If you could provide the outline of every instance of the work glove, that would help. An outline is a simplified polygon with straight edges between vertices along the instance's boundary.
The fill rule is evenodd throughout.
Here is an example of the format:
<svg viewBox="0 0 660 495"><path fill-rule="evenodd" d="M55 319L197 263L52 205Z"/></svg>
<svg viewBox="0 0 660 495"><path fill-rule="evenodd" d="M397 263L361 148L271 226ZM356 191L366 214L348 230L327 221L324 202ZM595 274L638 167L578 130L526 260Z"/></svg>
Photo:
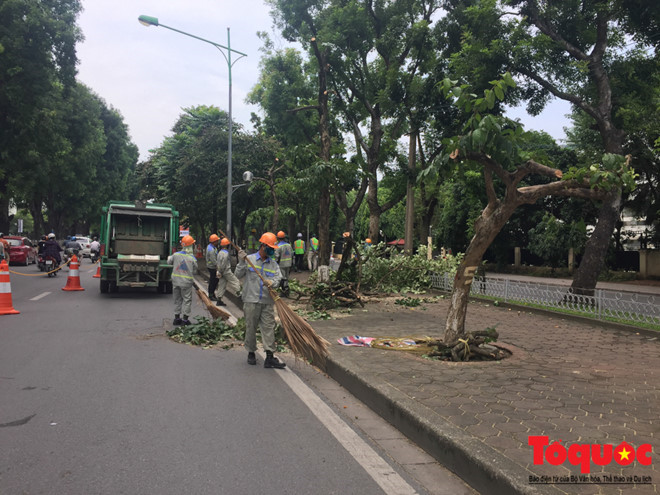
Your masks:
<svg viewBox="0 0 660 495"><path fill-rule="evenodd" d="M273 281L268 279L264 279L264 284L269 288L271 288L273 285Z"/></svg>
<svg viewBox="0 0 660 495"><path fill-rule="evenodd" d="M247 254L243 249L239 249L238 254L238 258L239 260L244 261L247 256Z"/></svg>

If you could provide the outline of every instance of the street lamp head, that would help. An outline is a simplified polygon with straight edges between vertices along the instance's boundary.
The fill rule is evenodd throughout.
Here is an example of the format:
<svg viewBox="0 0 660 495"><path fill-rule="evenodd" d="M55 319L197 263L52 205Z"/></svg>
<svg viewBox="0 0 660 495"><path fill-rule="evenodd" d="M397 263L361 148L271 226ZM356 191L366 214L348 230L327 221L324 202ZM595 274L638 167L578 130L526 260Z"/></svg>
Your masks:
<svg viewBox="0 0 660 495"><path fill-rule="evenodd" d="M138 19L140 23L147 27L152 26L159 26L159 23L158 18L144 15L140 15Z"/></svg>
<svg viewBox="0 0 660 495"><path fill-rule="evenodd" d="M245 171L242 176L243 180L246 182L250 182L253 180L253 176L252 172L248 171Z"/></svg>

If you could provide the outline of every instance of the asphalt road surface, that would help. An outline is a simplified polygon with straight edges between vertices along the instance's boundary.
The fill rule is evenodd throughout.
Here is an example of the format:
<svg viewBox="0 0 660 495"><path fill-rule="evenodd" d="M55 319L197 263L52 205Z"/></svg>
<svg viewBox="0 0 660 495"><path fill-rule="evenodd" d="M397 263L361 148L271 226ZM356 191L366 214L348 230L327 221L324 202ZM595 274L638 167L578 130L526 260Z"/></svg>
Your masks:
<svg viewBox="0 0 660 495"><path fill-rule="evenodd" d="M365 433L353 427L341 413L342 406L314 390L314 382L329 381L306 365L293 365L295 372L264 369L262 356L257 367L246 365L244 350L208 350L172 342L165 336L172 319L172 295L158 295L155 290L122 289L115 294L100 294L94 268L86 259L80 270L80 282L85 291L63 292L69 274L65 270L52 279L40 273L34 266L10 268L27 276L11 274L12 302L20 314L0 316L0 494L290 494L475 493L418 451L407 462L385 452ZM355 399L335 390L335 400L354 405ZM192 315L207 315L195 297ZM382 435L397 437L382 424ZM401 439L408 450L416 448Z"/></svg>

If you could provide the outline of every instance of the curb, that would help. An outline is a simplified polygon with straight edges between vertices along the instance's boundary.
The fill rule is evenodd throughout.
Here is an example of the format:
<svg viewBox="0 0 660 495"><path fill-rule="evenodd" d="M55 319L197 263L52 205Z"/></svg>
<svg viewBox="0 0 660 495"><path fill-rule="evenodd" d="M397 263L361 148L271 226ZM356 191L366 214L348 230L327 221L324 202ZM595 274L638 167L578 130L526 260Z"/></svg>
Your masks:
<svg viewBox="0 0 660 495"><path fill-rule="evenodd" d="M527 478L521 477L521 467L494 449L464 432L425 406L411 399L389 384L373 385L377 380L370 381L368 376L357 375L337 360L329 356L324 371L336 381L430 455L482 494L557 495L565 493L549 485L527 485Z"/></svg>

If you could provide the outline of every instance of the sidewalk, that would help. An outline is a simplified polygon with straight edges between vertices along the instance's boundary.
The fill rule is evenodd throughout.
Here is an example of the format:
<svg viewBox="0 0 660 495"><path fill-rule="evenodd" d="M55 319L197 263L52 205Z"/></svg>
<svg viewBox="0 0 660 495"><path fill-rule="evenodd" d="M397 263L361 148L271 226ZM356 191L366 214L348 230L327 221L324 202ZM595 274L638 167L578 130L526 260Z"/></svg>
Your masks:
<svg viewBox="0 0 660 495"><path fill-rule="evenodd" d="M451 363L432 361L404 352L362 347L345 347L337 344L338 338L357 334L368 337L441 336L449 302L443 300L412 309L399 306L374 303L352 310L351 314L339 319L310 322L317 332L332 343L325 372L421 447L483 494L583 494L658 493L660 461L653 454L651 466L636 462L626 467L613 461L605 465L585 464L591 472L584 474L567 460L552 466L545 458L542 465L535 465L528 436L547 436L550 443L556 441L567 447L575 443L619 446L624 441L635 449L650 443L656 454L660 445L660 335L599 326L597 322L584 322L473 302L468 309L467 324L469 331L497 325L500 344L512 352L512 356L500 362Z"/></svg>

